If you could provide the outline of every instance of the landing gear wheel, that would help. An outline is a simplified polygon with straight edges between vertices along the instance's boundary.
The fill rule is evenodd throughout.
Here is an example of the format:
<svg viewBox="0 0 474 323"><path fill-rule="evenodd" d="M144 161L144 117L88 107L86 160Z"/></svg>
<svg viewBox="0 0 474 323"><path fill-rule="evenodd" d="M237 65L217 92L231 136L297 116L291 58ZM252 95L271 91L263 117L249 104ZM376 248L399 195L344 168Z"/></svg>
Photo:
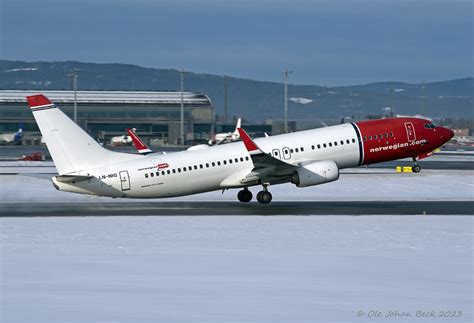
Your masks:
<svg viewBox="0 0 474 323"><path fill-rule="evenodd" d="M257 201L262 204L267 204L271 202L272 198L272 194L270 192L263 190L265 191L260 191L257 195Z"/></svg>
<svg viewBox="0 0 474 323"><path fill-rule="evenodd" d="M417 164L415 165L413 165L412 168L412 172L417 173L419 173L421 170L421 166Z"/></svg>
<svg viewBox="0 0 474 323"><path fill-rule="evenodd" d="M251 192L246 188L244 189L239 191L237 196L239 201L245 203L247 203L251 201L253 196Z"/></svg>

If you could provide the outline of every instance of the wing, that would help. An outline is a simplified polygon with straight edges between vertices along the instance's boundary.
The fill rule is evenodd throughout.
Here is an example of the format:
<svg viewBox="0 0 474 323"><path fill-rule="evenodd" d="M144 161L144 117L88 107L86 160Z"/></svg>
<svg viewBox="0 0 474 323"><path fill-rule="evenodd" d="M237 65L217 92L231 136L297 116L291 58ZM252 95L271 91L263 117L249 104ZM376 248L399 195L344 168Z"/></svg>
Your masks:
<svg viewBox="0 0 474 323"><path fill-rule="evenodd" d="M284 182L289 181L289 178L300 165L292 165L274 157L262 151L258 146L248 135L242 128L238 128L239 134L252 160L254 167L250 173L241 180L242 184L257 182L266 182L270 183L277 182Z"/></svg>

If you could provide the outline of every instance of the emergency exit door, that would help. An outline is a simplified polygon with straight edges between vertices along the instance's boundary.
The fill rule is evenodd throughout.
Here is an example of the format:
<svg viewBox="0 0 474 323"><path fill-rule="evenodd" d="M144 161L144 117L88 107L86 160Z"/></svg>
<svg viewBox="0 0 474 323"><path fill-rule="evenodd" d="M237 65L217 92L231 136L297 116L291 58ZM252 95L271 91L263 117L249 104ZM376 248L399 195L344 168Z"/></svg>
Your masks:
<svg viewBox="0 0 474 323"><path fill-rule="evenodd" d="M120 171L119 174L121 183L121 187L122 191L125 191L130 190L130 182L129 175L128 171Z"/></svg>

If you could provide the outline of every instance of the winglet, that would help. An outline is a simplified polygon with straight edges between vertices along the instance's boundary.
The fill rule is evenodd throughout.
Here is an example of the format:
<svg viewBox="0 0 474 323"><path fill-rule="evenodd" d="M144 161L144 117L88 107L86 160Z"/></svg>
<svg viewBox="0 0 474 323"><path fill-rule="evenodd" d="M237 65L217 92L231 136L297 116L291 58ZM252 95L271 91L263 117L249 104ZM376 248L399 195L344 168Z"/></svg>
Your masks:
<svg viewBox="0 0 474 323"><path fill-rule="evenodd" d="M250 154L257 154L262 153L262 151L256 144L248 135L242 128L237 128L237 129L239 133L240 137L244 143L244 144L246 148Z"/></svg>
<svg viewBox="0 0 474 323"><path fill-rule="evenodd" d="M53 104L48 98L41 94L37 94L39 95L28 96L26 97L28 102L29 107L33 110L41 108L46 107L52 106Z"/></svg>
<svg viewBox="0 0 474 323"><path fill-rule="evenodd" d="M146 154L154 152L150 149L148 147L136 134L134 131L136 129L127 129L127 131L129 135L132 139L134 145L137 150L140 154Z"/></svg>

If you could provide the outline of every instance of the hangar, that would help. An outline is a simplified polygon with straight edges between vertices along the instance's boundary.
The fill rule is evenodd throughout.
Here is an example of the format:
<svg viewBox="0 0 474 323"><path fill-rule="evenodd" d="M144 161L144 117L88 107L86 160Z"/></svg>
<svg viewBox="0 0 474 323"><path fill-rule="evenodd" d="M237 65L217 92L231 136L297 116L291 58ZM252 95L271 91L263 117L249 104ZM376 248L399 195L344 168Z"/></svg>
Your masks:
<svg viewBox="0 0 474 323"><path fill-rule="evenodd" d="M178 145L180 130L181 92L146 92L124 91L77 91L77 123L93 137L105 141L114 136L125 134L127 128L136 128L141 137L149 143L156 145ZM204 94L192 92L183 92L184 118L184 125L186 142L191 143L207 142L212 129L214 112L211 100ZM31 135L40 134L32 114L26 105L26 96L39 93L36 91L0 90L0 132L14 132L18 130L19 124L23 122L25 135ZM59 106L69 117L73 117L74 91L40 91Z"/></svg>

